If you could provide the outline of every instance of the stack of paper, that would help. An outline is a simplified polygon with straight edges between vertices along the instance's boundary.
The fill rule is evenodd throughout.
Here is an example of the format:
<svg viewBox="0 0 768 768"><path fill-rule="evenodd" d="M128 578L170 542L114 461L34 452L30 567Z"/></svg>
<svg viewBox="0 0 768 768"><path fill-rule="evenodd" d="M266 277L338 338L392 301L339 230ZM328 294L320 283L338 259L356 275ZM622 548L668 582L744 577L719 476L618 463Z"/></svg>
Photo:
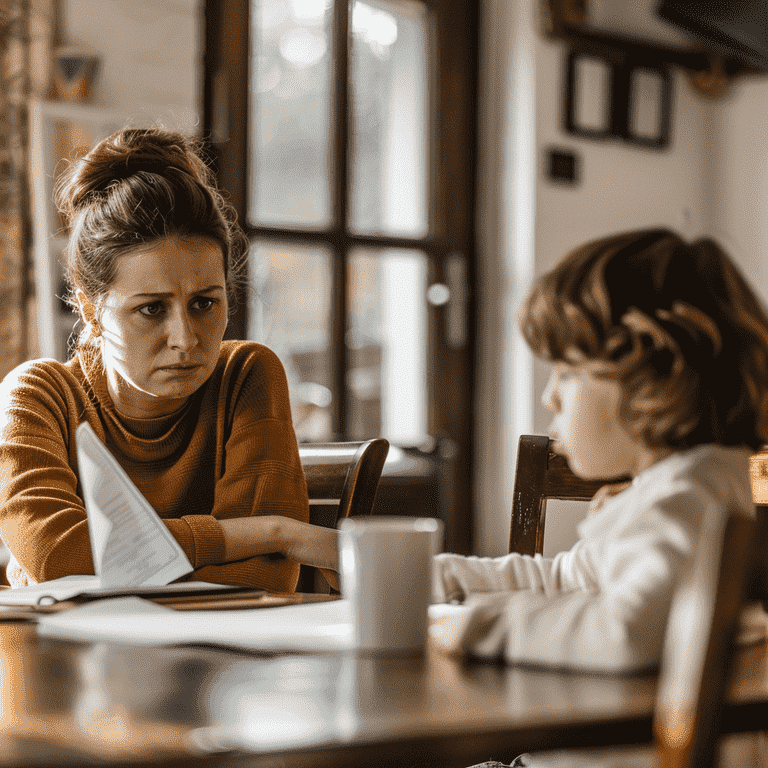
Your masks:
<svg viewBox="0 0 768 768"><path fill-rule="evenodd" d="M144 591L176 593L209 590L213 592L233 589L220 585L201 582L169 583L193 571L191 563L166 526L113 456L87 423L81 423L76 432L80 482L88 517L88 526L96 575L75 575L30 586L0 591L0 606L49 604L81 595L108 596L116 591L140 594Z"/></svg>
<svg viewBox="0 0 768 768"><path fill-rule="evenodd" d="M150 645L209 644L245 650L310 652L344 650L352 647L352 628L349 602L345 600L254 610L209 612L189 611L179 612L133 597L100 601L40 618L37 631L43 635L71 639ZM465 610L464 606L434 605L429 610L431 623Z"/></svg>

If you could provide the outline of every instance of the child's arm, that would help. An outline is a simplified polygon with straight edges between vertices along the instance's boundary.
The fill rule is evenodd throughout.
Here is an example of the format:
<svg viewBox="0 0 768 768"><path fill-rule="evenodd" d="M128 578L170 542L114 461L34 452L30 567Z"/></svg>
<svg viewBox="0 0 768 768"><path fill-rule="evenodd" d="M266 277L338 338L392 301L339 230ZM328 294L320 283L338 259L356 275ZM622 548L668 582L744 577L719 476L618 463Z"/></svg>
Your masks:
<svg viewBox="0 0 768 768"><path fill-rule="evenodd" d="M658 662L673 588L679 574L695 544L703 520L721 517L722 501L713 500L699 489L686 494L677 494L644 511L641 522L609 540L585 543L585 555L594 561L600 576L599 591L577 591L554 593L527 591L474 596L469 600L467 611L433 628L434 642L449 652L492 658L502 656L509 662L608 671L628 671L650 667Z"/></svg>
<svg viewBox="0 0 768 768"><path fill-rule="evenodd" d="M593 590L597 588L596 575L590 566L590 561L580 555L582 545L580 541L572 550L558 554L554 559L546 559L539 556L531 557L514 553L501 557L468 557L452 554L440 554L433 559L433 598L435 602L462 602L471 595L479 593L526 590L542 592L549 595L576 590Z"/></svg>

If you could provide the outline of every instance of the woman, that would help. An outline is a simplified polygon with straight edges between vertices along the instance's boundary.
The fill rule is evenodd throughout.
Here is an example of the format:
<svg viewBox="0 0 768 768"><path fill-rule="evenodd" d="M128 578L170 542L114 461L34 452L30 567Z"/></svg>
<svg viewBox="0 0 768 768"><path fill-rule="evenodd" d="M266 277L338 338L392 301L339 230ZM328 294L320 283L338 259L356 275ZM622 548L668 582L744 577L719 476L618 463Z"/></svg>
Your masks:
<svg viewBox="0 0 768 768"><path fill-rule="evenodd" d="M72 297L84 326L73 357L65 364L49 359L26 362L7 376L0 391L0 535L13 556L6 573L12 587L93 571L86 515L77 473L75 429L87 420L161 517L196 569L186 578L288 591L295 589L300 562L327 568L337 568L337 532L309 525L307 491L292 425L286 376L276 355L255 342L223 341L231 299L243 271L243 237L190 139L159 129L124 129L103 140L68 170L57 191L57 202L71 229L67 258Z"/></svg>

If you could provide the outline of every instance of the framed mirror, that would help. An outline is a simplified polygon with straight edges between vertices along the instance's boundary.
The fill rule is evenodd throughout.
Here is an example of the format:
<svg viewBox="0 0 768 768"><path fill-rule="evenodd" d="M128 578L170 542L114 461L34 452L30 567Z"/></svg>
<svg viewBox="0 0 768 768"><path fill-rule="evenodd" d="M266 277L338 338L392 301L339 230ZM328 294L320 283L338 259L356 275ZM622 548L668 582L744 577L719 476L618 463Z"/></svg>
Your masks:
<svg viewBox="0 0 768 768"><path fill-rule="evenodd" d="M728 0L714 0L706 5L691 0L540 0L544 33L567 42L563 104L563 127L568 133L596 140L620 140L651 149L663 149L668 146L671 128L673 100L672 66L682 66L694 91L710 99L723 96L735 75L758 72L747 58L707 43L707 35L688 18L702 13L702 5L719 7L707 10L709 23L714 17L719 25L742 23L743 18L733 19L735 6ZM670 4L687 6L689 15L672 22L658 13ZM750 6L759 0L746 0L742 5Z"/></svg>
<svg viewBox="0 0 768 768"><path fill-rule="evenodd" d="M572 49L566 59L564 128L568 133L585 138L604 140L618 139L640 146L656 149L664 149L669 145L672 114L672 79L669 65L638 62L629 59L618 62L613 62L592 54Z"/></svg>
<svg viewBox="0 0 768 768"><path fill-rule="evenodd" d="M745 74L765 74L768 69L768 32L765 41L766 68L755 67L755 57L748 56L744 49L744 34L736 34L741 30L750 28L750 14L764 13L764 0L745 0L735 4L730 0L712 0L706 4L694 0L539 0L545 35L565 40L581 51L614 62L624 60L650 65L679 65L689 72L692 85L700 94L710 97L722 96L728 84L735 76ZM727 47L717 44L718 40L733 40L742 42ZM753 45L762 46L761 38L753 40Z"/></svg>

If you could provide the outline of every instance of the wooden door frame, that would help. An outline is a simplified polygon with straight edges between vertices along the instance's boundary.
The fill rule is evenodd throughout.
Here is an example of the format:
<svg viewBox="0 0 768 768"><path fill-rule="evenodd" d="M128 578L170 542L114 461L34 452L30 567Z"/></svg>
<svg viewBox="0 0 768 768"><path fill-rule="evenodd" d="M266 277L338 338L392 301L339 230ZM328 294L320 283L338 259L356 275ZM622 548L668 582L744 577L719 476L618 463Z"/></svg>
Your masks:
<svg viewBox="0 0 768 768"><path fill-rule="evenodd" d="M430 271L430 282L446 282L444 270L447 257L460 253L466 266L466 343L457 349L444 342L430 357L428 384L430 411L428 430L438 439L433 456L439 463L451 462L454 454L460 458L443 495L446 509L447 548L457 552L471 552L473 536L474 412L476 355L476 242L475 219L479 69L479 0L424 0L434 12L437 60L434 109L436 130L430 196L433 224L429 236L422 241L407 238L353 237L355 245L417 248L424 244L436 267ZM203 134L220 185L244 226L246 221L248 168L249 24L235 21L248 18L249 0L206 0L203 102ZM335 422L343 425L346 402L345 306L346 265L344 258L334 258L334 325L332 377L337 396ZM334 106L336 132L333 139L337 148L347 146L347 88L347 52L336 36L335 77L342 87ZM348 203L346 195L347 184L334 184L333 229L327 231L324 240L337 255L349 249L350 235L344 228ZM446 338L448 317L446 306L430 307L429 339ZM241 296L228 328L228 338L246 338L245 296ZM334 172L348 179L348 159L339 153ZM335 5L336 23L348 28L348 10Z"/></svg>

